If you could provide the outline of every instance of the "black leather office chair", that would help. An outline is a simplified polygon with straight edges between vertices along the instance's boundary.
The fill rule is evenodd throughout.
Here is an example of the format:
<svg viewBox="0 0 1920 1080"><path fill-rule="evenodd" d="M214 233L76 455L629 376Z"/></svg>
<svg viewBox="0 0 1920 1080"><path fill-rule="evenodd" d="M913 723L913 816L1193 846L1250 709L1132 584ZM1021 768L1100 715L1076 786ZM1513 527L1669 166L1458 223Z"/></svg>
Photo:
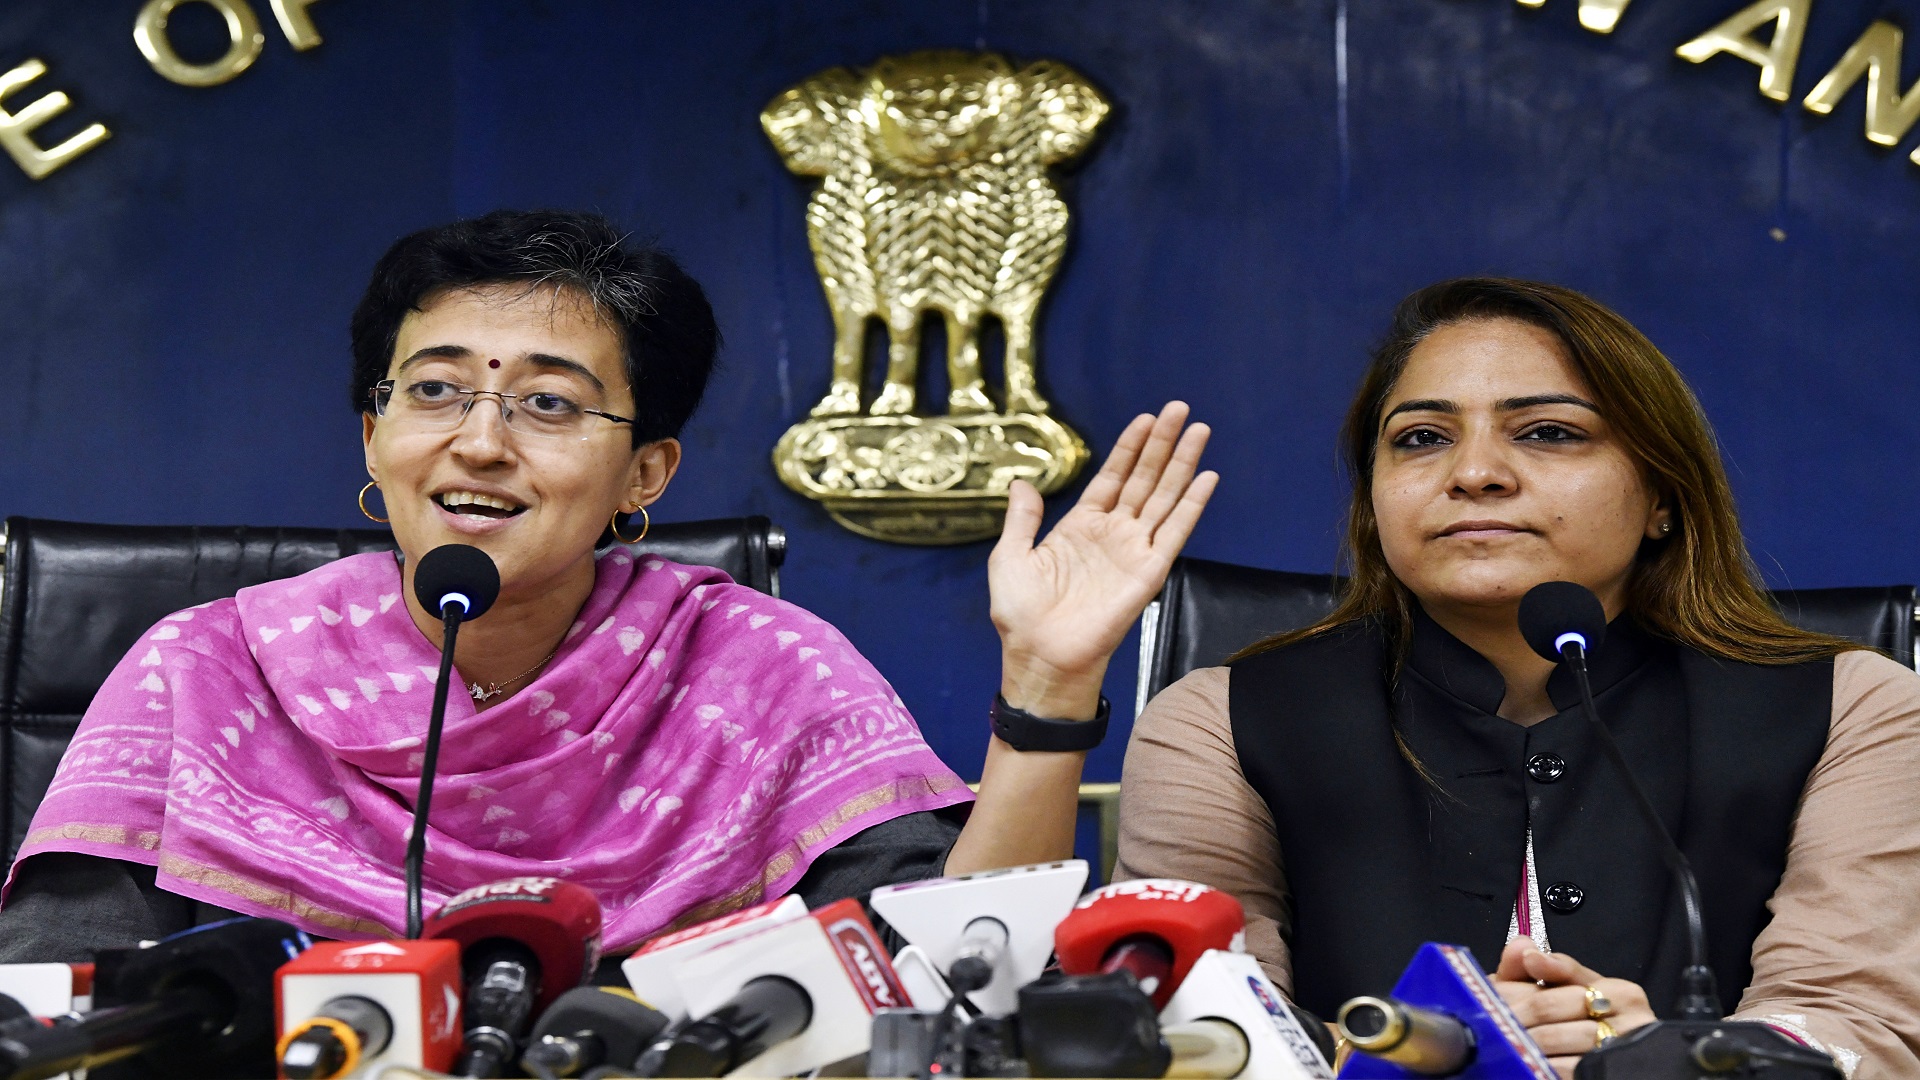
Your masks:
<svg viewBox="0 0 1920 1080"><path fill-rule="evenodd" d="M14 517L0 534L4 574L0 579L0 840L9 866L82 714L106 676L143 631L169 612L232 595L243 587L299 574L344 556L395 547L389 531L295 528L122 526L82 524ZM785 555L785 533L763 516L656 525L634 549L684 563L716 566L758 591L778 595L779 571Z"/></svg>
<svg viewBox="0 0 1920 1080"><path fill-rule="evenodd" d="M1156 693L1195 668L1216 665L1240 649L1270 635L1307 626L1331 611L1344 580L1333 575L1289 573L1192 558L1178 559L1158 600L1149 606L1141 619L1140 668L1136 704L1139 709ZM1904 665L1915 666L1916 590L1912 585L1798 590L1772 593L1775 604L1795 625L1847 638L1882 650Z"/></svg>

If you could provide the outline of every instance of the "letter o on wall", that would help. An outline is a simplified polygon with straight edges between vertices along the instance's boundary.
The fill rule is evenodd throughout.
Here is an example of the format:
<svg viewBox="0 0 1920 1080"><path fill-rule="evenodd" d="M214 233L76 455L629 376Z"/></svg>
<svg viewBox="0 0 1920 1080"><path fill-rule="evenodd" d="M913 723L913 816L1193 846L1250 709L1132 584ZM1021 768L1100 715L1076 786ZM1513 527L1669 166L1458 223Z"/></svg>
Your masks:
<svg viewBox="0 0 1920 1080"><path fill-rule="evenodd" d="M158 74L176 84L195 87L210 87L230 81L251 66L263 51L265 38L256 14L245 0L149 0L140 11L135 21L134 36L137 47ZM206 3L222 14L229 37L229 48L223 56L207 64L198 65L186 63L173 48L167 33L167 19L174 9L188 2Z"/></svg>

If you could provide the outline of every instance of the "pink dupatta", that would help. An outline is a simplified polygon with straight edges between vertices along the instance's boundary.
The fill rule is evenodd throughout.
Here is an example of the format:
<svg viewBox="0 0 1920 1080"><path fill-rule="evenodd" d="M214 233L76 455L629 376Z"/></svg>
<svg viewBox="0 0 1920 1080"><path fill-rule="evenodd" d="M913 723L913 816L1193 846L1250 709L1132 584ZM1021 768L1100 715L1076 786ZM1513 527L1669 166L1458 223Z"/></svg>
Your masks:
<svg viewBox="0 0 1920 1080"><path fill-rule="evenodd" d="M801 609L733 583L723 572L615 551L601 555L595 588L554 658L529 686L480 715L466 693L451 693L430 825L424 887L428 912L456 891L506 877L551 873L594 889L604 907L609 950L790 890L816 856L854 833L899 815L966 802L968 789L933 753L892 689L834 628ZM34 820L18 858L65 850L157 866L160 887L233 910L281 918L330 937L390 936L404 927L401 868L439 652L417 629L400 600L401 574L391 554L364 554L162 619L123 659L95 697Z"/></svg>

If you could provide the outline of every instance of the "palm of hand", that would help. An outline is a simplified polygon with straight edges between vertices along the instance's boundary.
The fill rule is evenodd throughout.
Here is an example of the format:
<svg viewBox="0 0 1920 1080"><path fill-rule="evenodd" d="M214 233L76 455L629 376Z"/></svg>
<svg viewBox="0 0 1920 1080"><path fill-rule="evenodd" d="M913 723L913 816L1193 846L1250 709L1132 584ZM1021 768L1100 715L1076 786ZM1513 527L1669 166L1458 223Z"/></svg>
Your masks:
<svg viewBox="0 0 1920 1080"><path fill-rule="evenodd" d="M1010 646L1057 670L1078 672L1098 663L1117 648L1131 624L1163 584L1173 556L1154 550L1150 527L1136 517L1076 505L1037 546L1010 558L993 560L989 572L993 619Z"/></svg>
<svg viewBox="0 0 1920 1080"><path fill-rule="evenodd" d="M1044 507L1036 490L1020 481L1010 490L1006 527L989 561L991 613L1009 662L1034 666L1045 676L1097 676L1136 618L1161 587L1174 559L1190 534L1217 482L1216 474L1195 472L1209 433L1205 425L1185 426L1186 406L1175 401L1156 417L1140 416L1123 432L1111 455L1072 508L1039 545L1034 544Z"/></svg>

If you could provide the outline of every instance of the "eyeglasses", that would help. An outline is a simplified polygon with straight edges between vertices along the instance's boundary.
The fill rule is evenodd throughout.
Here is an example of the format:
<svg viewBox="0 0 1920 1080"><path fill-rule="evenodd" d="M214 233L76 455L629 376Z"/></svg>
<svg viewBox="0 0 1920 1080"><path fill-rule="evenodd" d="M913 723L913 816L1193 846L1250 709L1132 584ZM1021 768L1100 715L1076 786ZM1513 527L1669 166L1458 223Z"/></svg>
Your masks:
<svg viewBox="0 0 1920 1080"><path fill-rule="evenodd" d="M376 416L412 428L427 430L453 429L461 424L480 396L497 398L505 425L515 433L541 438L585 440L597 430L596 417L619 424L633 424L634 420L587 407L559 393L544 391L516 394L479 390L443 380L431 379L412 382L400 388L395 379L377 382L369 392Z"/></svg>

